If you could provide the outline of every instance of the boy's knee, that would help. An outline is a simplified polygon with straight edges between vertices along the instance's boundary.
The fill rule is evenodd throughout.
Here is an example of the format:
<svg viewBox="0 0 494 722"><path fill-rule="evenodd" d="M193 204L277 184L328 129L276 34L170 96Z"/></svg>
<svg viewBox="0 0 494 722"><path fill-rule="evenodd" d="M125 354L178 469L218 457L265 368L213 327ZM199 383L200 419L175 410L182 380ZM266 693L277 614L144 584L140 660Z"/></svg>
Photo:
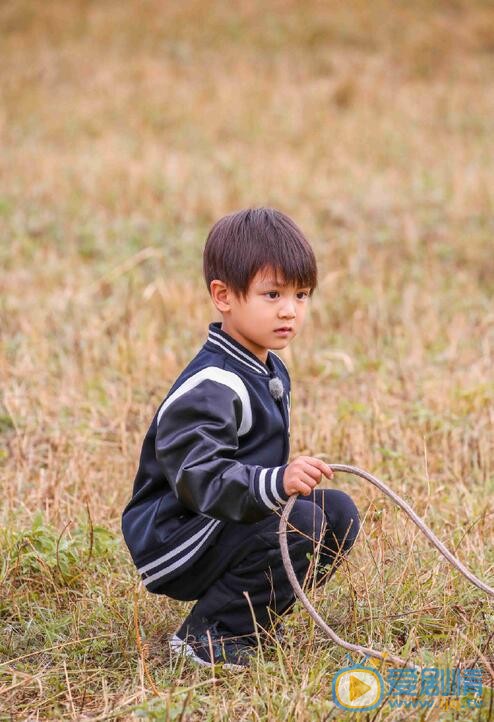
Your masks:
<svg viewBox="0 0 494 722"><path fill-rule="evenodd" d="M326 528L327 520L323 511L318 505L310 501L305 501L302 499L297 499L290 514L287 538L290 543L290 541L300 543L305 540L307 546L311 547L319 541L322 537ZM296 529L291 529L292 525Z"/></svg>
<svg viewBox="0 0 494 722"><path fill-rule="evenodd" d="M345 550L350 548L354 543L360 528L360 518L358 510L352 498L346 493L340 490L331 490L332 492L330 503L327 508L327 513L329 520L334 532L343 544Z"/></svg>

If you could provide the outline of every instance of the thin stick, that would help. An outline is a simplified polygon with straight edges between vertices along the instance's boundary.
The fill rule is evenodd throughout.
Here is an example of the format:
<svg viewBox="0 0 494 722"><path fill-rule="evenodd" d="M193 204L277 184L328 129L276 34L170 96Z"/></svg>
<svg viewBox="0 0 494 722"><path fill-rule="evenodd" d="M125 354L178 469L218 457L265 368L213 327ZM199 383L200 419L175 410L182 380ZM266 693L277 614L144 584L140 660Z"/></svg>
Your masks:
<svg viewBox="0 0 494 722"><path fill-rule="evenodd" d="M294 493L286 504L280 521L279 534L282 557L287 575L297 596L319 627L338 645L348 650L357 652L365 656L369 656L383 660L388 660L398 664L418 669L417 665L411 664L399 657L392 655L387 652L382 653L376 650L347 642L338 636L319 615L300 586L292 565L289 555L286 533L288 518L298 495ZM334 471L340 471L359 476L363 478L376 486L400 506L442 555L473 584L494 598L494 589L478 578L463 565L445 546L406 502L383 482L369 473L357 467L337 464L329 464L330 468Z"/></svg>

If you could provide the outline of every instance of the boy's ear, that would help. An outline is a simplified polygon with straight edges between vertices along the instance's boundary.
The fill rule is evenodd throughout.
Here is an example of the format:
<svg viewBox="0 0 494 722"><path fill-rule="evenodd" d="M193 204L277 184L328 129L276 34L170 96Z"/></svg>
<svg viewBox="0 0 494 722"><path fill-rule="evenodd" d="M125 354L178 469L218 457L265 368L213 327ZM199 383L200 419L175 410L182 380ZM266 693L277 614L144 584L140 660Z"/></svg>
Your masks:
<svg viewBox="0 0 494 722"><path fill-rule="evenodd" d="M225 283L220 280L214 279L216 280L211 281L210 290L211 297L217 309L222 313L229 311L231 307L230 299L231 295L231 291Z"/></svg>

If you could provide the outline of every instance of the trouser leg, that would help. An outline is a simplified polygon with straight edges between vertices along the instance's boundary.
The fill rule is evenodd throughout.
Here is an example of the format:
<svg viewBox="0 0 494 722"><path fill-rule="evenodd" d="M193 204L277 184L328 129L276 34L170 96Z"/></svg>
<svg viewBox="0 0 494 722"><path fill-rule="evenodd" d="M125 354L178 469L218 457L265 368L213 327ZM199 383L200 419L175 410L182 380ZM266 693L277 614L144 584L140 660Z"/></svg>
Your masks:
<svg viewBox="0 0 494 722"><path fill-rule="evenodd" d="M303 502L315 504L323 511L327 524L323 540L320 546L317 566L314 573L316 587L326 583L333 575L344 558L350 551L356 539L360 526L360 520L358 510L351 497L343 491L336 489L321 489L316 487L310 495L298 498ZM287 614L296 602L294 595L291 601L277 614Z"/></svg>
<svg viewBox="0 0 494 722"><path fill-rule="evenodd" d="M255 629L254 618L263 628L269 628L274 618L289 611L295 601L295 595L283 565L279 540L279 515L273 514L259 522L252 524L227 524L215 543L186 574L164 586L163 593L181 600L198 599L191 613L221 623L234 634L251 634ZM297 498L290 515L287 539L290 558L299 583L303 584L310 562L308 554L314 554L320 541L320 565L329 564L337 565L341 560L341 555L351 548L358 530L358 511L349 496L338 490L325 490L315 489L310 496ZM317 572L322 582L325 571L318 566Z"/></svg>
<svg viewBox="0 0 494 722"><path fill-rule="evenodd" d="M279 517L273 513L265 522L262 530L255 537L247 554L226 569L223 575L215 581L198 601L194 608L194 614L217 620L234 634L252 634L255 630L255 621L265 629L271 625L271 610L278 610L287 606L293 597L293 590L284 569L279 542ZM290 515L290 524L296 528L287 530L288 549L297 580L302 584L310 562L307 553L314 553L317 543L322 537L326 523L324 514L318 505L297 499Z"/></svg>

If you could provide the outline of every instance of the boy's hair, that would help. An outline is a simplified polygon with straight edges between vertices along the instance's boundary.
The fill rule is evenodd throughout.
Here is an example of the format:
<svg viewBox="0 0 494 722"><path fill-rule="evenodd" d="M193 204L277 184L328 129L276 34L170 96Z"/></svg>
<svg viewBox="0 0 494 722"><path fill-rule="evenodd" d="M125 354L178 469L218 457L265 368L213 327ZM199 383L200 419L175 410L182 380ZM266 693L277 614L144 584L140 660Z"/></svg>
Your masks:
<svg viewBox="0 0 494 722"><path fill-rule="evenodd" d="M224 216L215 223L208 234L203 255L203 266L204 276L209 293L211 281L215 279L221 280L233 290L237 297L246 298L251 280L259 270L270 267L281 274L282 279L276 279L300 287L310 287L310 296L317 286L317 265L314 253L308 241L300 229L287 215L273 208L260 207L246 209Z"/></svg>

